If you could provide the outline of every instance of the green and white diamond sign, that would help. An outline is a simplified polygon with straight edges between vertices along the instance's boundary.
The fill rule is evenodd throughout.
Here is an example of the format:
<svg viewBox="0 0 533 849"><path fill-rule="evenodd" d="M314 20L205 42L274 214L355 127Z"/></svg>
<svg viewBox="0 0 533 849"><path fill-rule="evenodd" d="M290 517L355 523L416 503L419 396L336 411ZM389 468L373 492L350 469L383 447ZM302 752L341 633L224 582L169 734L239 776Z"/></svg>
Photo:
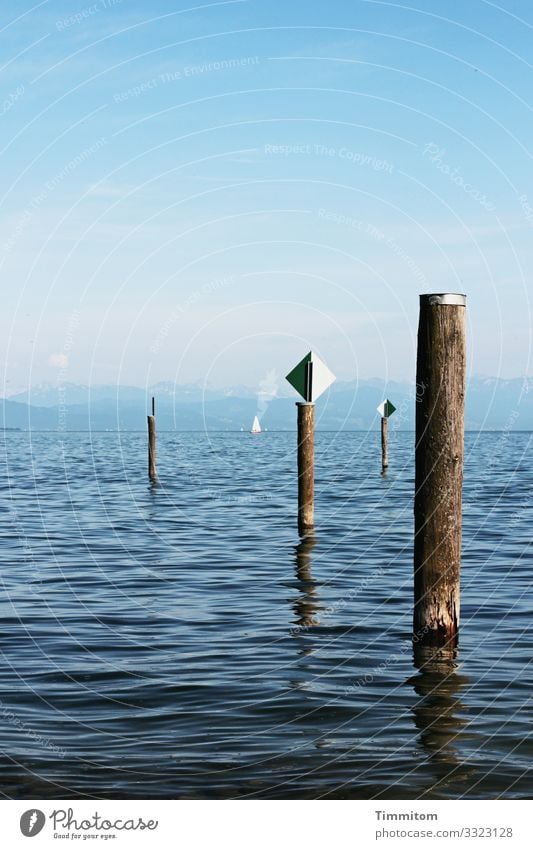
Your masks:
<svg viewBox="0 0 533 849"><path fill-rule="evenodd" d="M300 395L308 402L313 402L317 400L335 380L335 376L324 363L313 351L308 353L286 377L287 380Z"/></svg>
<svg viewBox="0 0 533 849"><path fill-rule="evenodd" d="M383 418L388 418L397 408L386 398L377 408L377 410Z"/></svg>

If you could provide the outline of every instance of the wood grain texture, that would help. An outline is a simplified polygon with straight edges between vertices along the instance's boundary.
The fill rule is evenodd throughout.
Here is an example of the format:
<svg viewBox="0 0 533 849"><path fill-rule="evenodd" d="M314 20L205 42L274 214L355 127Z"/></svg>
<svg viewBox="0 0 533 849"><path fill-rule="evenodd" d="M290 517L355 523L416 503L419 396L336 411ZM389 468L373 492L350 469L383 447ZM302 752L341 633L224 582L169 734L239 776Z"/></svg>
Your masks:
<svg viewBox="0 0 533 849"><path fill-rule="evenodd" d="M152 415L147 417L148 421L148 472L150 479L154 479L157 477L156 466L156 423L155 416Z"/></svg>
<svg viewBox="0 0 533 849"><path fill-rule="evenodd" d="M313 529L314 525L314 447L315 407L312 403L297 403L298 415L298 452L297 456L298 468L298 527L300 534L304 534Z"/></svg>
<svg viewBox="0 0 533 849"><path fill-rule="evenodd" d="M381 419L381 436L382 458L382 469L383 471L387 469L389 464L388 451L388 418L384 416Z"/></svg>
<svg viewBox="0 0 533 849"><path fill-rule="evenodd" d="M415 473L414 612L414 638L423 644L452 647L457 644L460 612L460 571L462 524L462 493L464 450L464 410L466 353L465 330L465 306L432 303L422 297L418 333Z"/></svg>

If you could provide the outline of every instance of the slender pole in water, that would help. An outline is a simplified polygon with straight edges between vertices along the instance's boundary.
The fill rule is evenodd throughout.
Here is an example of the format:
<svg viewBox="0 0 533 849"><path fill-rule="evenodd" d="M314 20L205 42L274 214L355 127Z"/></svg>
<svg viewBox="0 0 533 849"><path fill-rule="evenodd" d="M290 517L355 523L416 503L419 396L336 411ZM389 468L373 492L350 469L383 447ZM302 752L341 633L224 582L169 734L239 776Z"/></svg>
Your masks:
<svg viewBox="0 0 533 849"><path fill-rule="evenodd" d="M386 472L388 465L388 417L384 415L381 419L381 436L382 458L382 472Z"/></svg>
<svg viewBox="0 0 533 849"><path fill-rule="evenodd" d="M297 457L298 467L298 529L300 534L304 535L312 530L314 526L314 438L315 404L310 402L297 402L298 414L298 453Z"/></svg>
<svg viewBox="0 0 533 849"><path fill-rule="evenodd" d="M378 407L377 410L380 414L381 418L381 437L382 459L382 474L384 475L386 472L389 464L388 459L388 418L395 412L396 408L389 399L385 399Z"/></svg>
<svg viewBox="0 0 533 849"><path fill-rule="evenodd" d="M152 396L152 415L147 416L148 422L148 471L149 477L153 480L157 478L156 467L156 431L155 408L155 398Z"/></svg>
<svg viewBox="0 0 533 849"><path fill-rule="evenodd" d="M455 294L420 295L420 312L418 334L415 472L414 613L414 639L416 643L453 648L458 640L460 601L460 571L462 520L462 495L464 444L464 409L466 352L465 333L466 296Z"/></svg>

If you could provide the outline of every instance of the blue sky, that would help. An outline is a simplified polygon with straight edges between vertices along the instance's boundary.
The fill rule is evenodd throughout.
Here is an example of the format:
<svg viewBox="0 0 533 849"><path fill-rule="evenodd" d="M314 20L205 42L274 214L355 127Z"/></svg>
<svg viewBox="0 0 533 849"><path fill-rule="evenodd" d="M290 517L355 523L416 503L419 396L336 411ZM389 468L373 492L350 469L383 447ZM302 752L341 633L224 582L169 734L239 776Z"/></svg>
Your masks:
<svg viewBox="0 0 533 849"><path fill-rule="evenodd" d="M456 3L414 0L410 3L339 0L328 4L248 0L205 4L127 0L3 4L0 14L2 68L0 101L2 310L0 316L4 392L8 394L37 382L148 383L163 379L256 385L271 368L283 375L312 347L340 378L414 379L418 293L457 291L468 294L469 373L507 377L530 374L531 319L529 295L533 255L533 106L533 10L526 0Z"/></svg>

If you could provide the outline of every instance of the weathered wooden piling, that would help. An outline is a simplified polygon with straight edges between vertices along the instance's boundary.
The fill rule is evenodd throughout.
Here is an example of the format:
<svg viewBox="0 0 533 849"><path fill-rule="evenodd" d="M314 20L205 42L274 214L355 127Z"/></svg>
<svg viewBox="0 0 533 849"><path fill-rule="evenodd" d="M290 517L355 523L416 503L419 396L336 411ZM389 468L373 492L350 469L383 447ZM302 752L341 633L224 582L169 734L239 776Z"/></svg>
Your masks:
<svg viewBox="0 0 533 849"><path fill-rule="evenodd" d="M382 472L386 472L389 463L388 456L388 418L384 416L381 419L381 437L382 459Z"/></svg>
<svg viewBox="0 0 533 849"><path fill-rule="evenodd" d="M148 470L149 478L153 480L157 478L156 465L156 430L155 407L155 398L152 396L152 415L147 416L148 424Z"/></svg>
<svg viewBox="0 0 533 849"><path fill-rule="evenodd" d="M460 571L462 520L462 491L464 448L464 409L466 357L465 328L466 296L461 294L420 295L420 311L418 333L415 472L414 607L413 638L417 643L452 648L458 641L460 603Z"/></svg>
<svg viewBox="0 0 533 849"><path fill-rule="evenodd" d="M300 534L306 534L314 528L314 440L315 418L315 404L310 402L297 402L298 414L297 418L298 450L297 454L298 474L298 529Z"/></svg>

